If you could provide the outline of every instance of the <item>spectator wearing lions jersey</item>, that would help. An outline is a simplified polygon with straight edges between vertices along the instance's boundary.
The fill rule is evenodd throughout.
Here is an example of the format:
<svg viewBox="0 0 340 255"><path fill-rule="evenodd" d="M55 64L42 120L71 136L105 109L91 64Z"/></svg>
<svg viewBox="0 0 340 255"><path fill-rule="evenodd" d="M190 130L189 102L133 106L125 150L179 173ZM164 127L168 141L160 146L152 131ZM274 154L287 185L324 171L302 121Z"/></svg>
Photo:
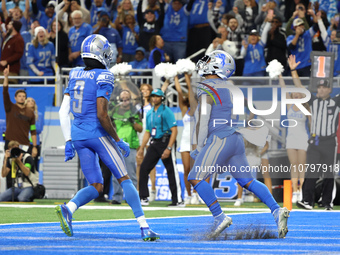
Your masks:
<svg viewBox="0 0 340 255"><path fill-rule="evenodd" d="M152 9L147 9L143 14L142 9L142 1L139 2L137 10L137 18L138 24L140 28L139 35L139 45L145 49L146 49L146 57L148 57L149 53L149 42L152 36L160 34L160 31L163 26L164 18L164 5L165 5L163 0L159 0L160 6L160 13L158 19L156 19L155 11Z"/></svg>
<svg viewBox="0 0 340 255"><path fill-rule="evenodd" d="M174 0L166 6L163 28L161 30L161 34L163 39L165 43L164 47L164 51L169 55L171 62L176 63L178 59L185 58L186 52L186 46L188 30L189 18L190 12L194 2L194 0L190 0L189 3L183 6L182 0Z"/></svg>
<svg viewBox="0 0 340 255"><path fill-rule="evenodd" d="M70 28L69 35L69 40L70 44L69 51L69 60L72 64L74 66L84 66L84 63L80 56L80 53L81 45L84 39L88 36L92 34L92 28L90 25L83 22L83 14L81 11L77 10L73 12L72 12L71 16L73 21L74 26Z"/></svg>

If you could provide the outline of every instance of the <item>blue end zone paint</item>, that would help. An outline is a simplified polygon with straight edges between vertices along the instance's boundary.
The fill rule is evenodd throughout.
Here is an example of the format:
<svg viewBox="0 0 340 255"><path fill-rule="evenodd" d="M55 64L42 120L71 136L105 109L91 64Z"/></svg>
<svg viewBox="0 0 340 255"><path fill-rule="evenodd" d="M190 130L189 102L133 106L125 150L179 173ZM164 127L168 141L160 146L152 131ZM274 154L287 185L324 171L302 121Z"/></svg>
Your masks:
<svg viewBox="0 0 340 255"><path fill-rule="evenodd" d="M98 254L102 253L129 254L145 254L149 253L160 254L227 254L231 253L238 254L324 254L325 252L340 253L340 212L292 212L289 221L289 233L285 239L240 240L223 240L209 241L203 236L209 229L213 221L211 216L168 218L152 219L148 220L151 227L162 236L158 242L143 242L140 238L140 232L139 227L135 220L84 222L73 222L74 237L67 237L62 231L58 223L18 224L14 225L0 225L0 254L16 254L19 250L21 254ZM232 215L233 225L225 231L232 234L238 229L246 229L264 225L268 230L276 232L276 226L270 213L256 214Z"/></svg>

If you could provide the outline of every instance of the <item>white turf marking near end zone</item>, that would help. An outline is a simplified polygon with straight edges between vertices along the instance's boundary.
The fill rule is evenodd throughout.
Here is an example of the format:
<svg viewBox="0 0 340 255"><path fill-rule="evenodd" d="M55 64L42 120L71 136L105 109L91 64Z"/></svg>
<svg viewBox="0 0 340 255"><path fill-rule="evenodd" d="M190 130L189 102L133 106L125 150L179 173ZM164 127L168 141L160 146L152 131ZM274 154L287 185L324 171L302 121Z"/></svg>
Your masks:
<svg viewBox="0 0 340 255"><path fill-rule="evenodd" d="M194 207L175 207L177 208L169 207L142 207L144 212L145 211L209 211L209 208L205 207L200 208ZM131 206L99 206L85 205L78 209L86 209L91 210L96 209L117 210L131 210ZM16 204L0 204L0 208L3 207L29 208L54 208L58 205L38 205ZM239 212L237 211L256 212L270 212L270 210L268 209L250 208L230 208L222 207L222 210L227 211L232 211Z"/></svg>
<svg viewBox="0 0 340 255"><path fill-rule="evenodd" d="M208 211L210 210L206 207L200 207L202 208L194 207L147 207L143 206L143 211ZM83 209L92 210L96 209L115 210L131 210L130 206L99 206L85 205L78 209ZM226 207L222 207L222 211L249 212L270 212L270 209L266 208L242 208ZM41 205L19 204L8 204L4 203L4 204L0 203L0 208L3 207L29 208L54 208L58 205ZM325 212L325 210L320 209L314 210L294 209L293 212L301 212L314 213ZM327 211L327 213L339 213L339 210L334 210L332 211Z"/></svg>

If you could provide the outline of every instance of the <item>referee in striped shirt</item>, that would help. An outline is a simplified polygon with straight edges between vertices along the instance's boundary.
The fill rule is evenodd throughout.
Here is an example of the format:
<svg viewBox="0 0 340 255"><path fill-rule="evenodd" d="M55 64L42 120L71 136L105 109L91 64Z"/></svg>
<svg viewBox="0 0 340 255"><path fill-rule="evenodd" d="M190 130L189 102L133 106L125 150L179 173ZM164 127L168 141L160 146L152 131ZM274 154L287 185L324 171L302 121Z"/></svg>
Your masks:
<svg viewBox="0 0 340 255"><path fill-rule="evenodd" d="M312 115L311 120L311 134L307 151L307 166L304 183L302 188L303 196L303 200L297 202L297 206L303 209L312 210L314 203L314 197L316 181L321 176L323 177L322 198L322 204L325 208L325 210L332 210L333 193L334 183L334 169L337 150L337 142L336 133L338 125L338 119L340 107L340 99L339 95L332 98L329 96L332 90L330 86L329 81L325 79L318 82L317 89L317 96L311 95L311 98L308 103L310 106ZM297 73L296 68L300 62L296 63L295 56L291 55L288 60L295 86L303 88L301 82Z"/></svg>

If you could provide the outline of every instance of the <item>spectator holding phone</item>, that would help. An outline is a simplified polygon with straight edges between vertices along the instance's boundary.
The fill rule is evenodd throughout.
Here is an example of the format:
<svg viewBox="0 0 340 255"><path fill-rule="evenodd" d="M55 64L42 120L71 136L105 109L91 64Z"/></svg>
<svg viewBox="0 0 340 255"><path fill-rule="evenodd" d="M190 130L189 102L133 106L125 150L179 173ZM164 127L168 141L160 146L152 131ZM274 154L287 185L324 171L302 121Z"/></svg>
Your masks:
<svg viewBox="0 0 340 255"><path fill-rule="evenodd" d="M306 17L306 11L305 7L302 3L298 3L300 4L297 4L295 10L292 15L288 21L286 25L286 33L287 37L290 35L294 34L294 27L293 23L295 19L300 18L303 22L305 31L309 29L309 25L307 20Z"/></svg>
<svg viewBox="0 0 340 255"><path fill-rule="evenodd" d="M287 41L287 46L291 53L291 54L296 56L296 62L302 62L298 65L296 70L299 76L309 77L311 70L310 71L311 64L310 55L312 51L312 39L314 35L317 31L318 27L316 23L310 28L307 30L305 30L305 23L300 17L294 20L293 24L295 32L295 35L288 36Z"/></svg>
<svg viewBox="0 0 340 255"><path fill-rule="evenodd" d="M262 25L265 21L267 17L267 15L278 17L283 21L285 21L284 18L284 17L280 10L279 10L275 1L268 1L263 7L262 5L261 11L257 16L255 19L255 24L259 26L263 26Z"/></svg>

